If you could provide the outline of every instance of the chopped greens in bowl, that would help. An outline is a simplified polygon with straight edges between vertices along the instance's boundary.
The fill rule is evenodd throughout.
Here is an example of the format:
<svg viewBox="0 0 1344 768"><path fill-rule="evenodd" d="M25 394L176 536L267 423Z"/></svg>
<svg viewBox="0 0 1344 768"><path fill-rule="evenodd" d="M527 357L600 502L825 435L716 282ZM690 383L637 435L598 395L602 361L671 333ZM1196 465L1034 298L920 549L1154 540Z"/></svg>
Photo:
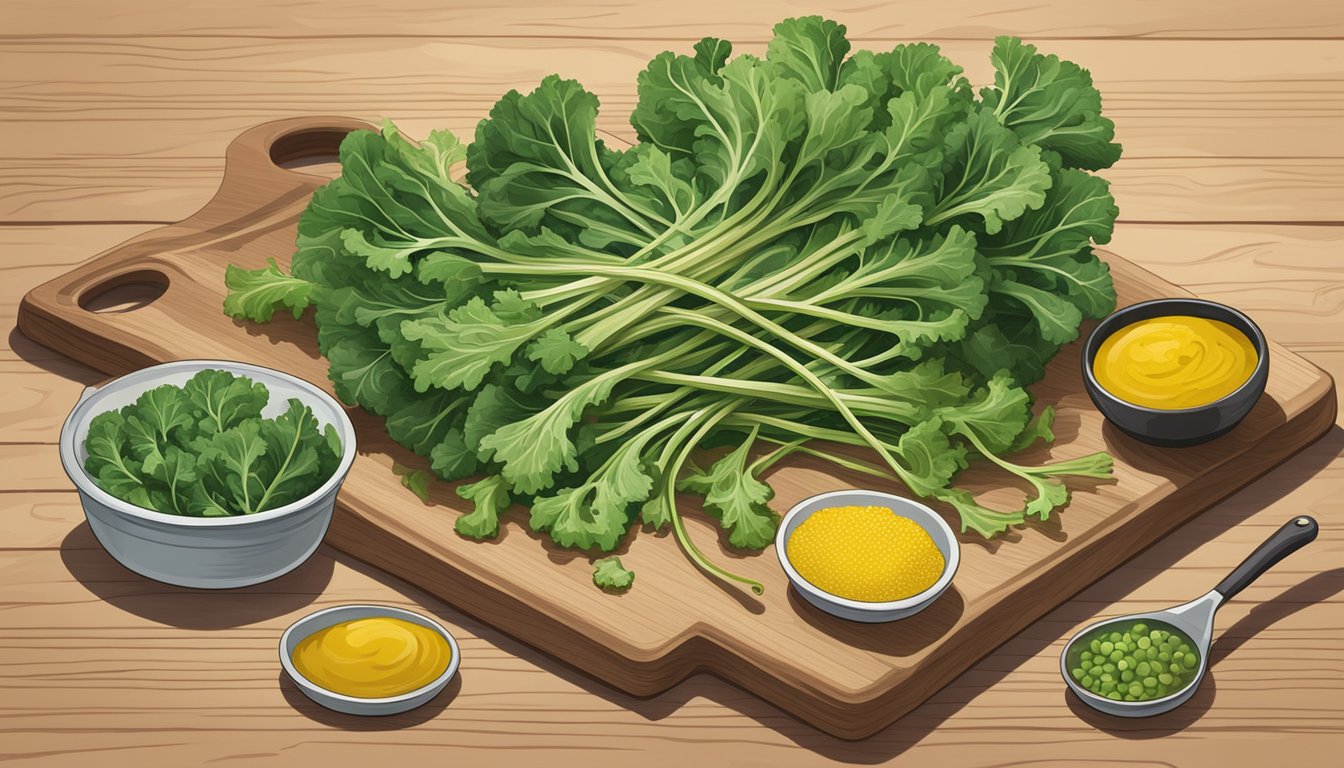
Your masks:
<svg viewBox="0 0 1344 768"><path fill-rule="evenodd" d="M130 504L168 514L201 517L248 515L284 506L316 491L338 469L343 448L333 425L322 430L310 407L292 398L283 412L273 417L262 416L271 395L264 384L224 370L201 370L181 386L165 384L146 390L130 405L100 413L90 420L84 446L88 454L83 468L101 489Z"/></svg>

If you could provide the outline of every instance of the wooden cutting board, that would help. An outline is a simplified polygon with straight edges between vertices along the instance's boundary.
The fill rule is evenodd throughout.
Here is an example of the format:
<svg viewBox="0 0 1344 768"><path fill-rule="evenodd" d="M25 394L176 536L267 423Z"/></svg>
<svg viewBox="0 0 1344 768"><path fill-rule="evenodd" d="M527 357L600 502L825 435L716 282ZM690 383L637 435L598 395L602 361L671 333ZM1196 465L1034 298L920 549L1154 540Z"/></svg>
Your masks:
<svg viewBox="0 0 1344 768"><path fill-rule="evenodd" d="M618 552L638 577L631 591L615 596L593 588L588 556L551 547L525 528L523 510L514 510L499 541L478 544L455 535L452 524L465 505L446 484L436 484L426 504L402 487L391 465L424 463L389 441L379 420L355 412L361 452L344 486L328 542L631 694L656 695L698 671L718 674L833 735L861 739L893 722L1034 620L1150 544L1319 437L1335 419L1334 385L1326 373L1272 342L1267 394L1238 429L1213 443L1188 449L1162 449L1138 443L1104 424L1081 387L1078 343L1065 347L1033 390L1039 404L1057 407L1056 444L1024 455L1026 464L1108 450L1116 458L1116 482L1076 485L1072 505L1046 522L1030 524L991 542L962 535L963 562L951 589L927 610L908 620L882 625L853 624L822 614L792 594L772 550L746 557L726 550L698 510L687 509L692 537L712 557L767 584L762 598L719 583L697 572L668 536L638 532ZM205 208L187 220L138 237L29 292L20 307L19 326L27 336L112 375L177 358L221 358L271 366L328 386L311 319L280 319L268 325L238 324L221 314L224 265L261 266L270 257L285 265L292 253L296 218L322 178L279 167L278 163L332 154L344 133L367 125L351 119L301 118L264 124L242 135L229 148L221 189ZM874 487L871 478L843 473L824 463L800 459L782 463L770 479L779 494L772 505L781 512L814 493L849 487ZM1155 297L1190 294L1109 253L1121 306ZM971 471L962 480L992 503L1010 505L1022 497L996 474ZM143 300L118 307L118 294L129 291Z"/></svg>

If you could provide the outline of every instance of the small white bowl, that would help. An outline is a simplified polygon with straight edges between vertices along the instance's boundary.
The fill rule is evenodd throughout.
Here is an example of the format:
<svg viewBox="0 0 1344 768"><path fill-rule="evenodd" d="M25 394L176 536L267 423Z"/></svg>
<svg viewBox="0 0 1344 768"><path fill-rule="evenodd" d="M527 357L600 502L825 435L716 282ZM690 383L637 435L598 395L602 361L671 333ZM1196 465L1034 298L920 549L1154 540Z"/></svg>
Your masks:
<svg viewBox="0 0 1344 768"><path fill-rule="evenodd" d="M125 567L148 578L178 586L215 589L245 587L279 577L303 563L317 549L330 523L336 497L357 453L354 427L340 403L315 385L285 373L258 366L226 361L195 360L174 362L141 369L96 388L87 388L62 427L59 446L62 465L78 490L89 527L107 552ZM312 494L289 504L255 514L232 517L188 517L141 508L107 493L93 481L84 468L88 453L84 443L93 416L131 404L145 391L167 383L180 386L201 370L221 370L265 384L271 396L262 414L271 418L284 411L291 397L311 408L320 426L333 425L342 444L342 456L336 471Z"/></svg>
<svg viewBox="0 0 1344 768"><path fill-rule="evenodd" d="M817 495L800 502L784 516L777 533L776 544L778 558L792 585L809 603L826 612L844 619L869 623L887 622L912 616L934 602L950 585L959 564L959 545L951 528L939 515L923 504L896 495L864 490L846 490ZM876 506L889 508L897 515L911 519L928 533L944 557L945 565L941 576L932 586L920 593L902 600L883 602L867 602L843 598L820 589L803 578L794 568L787 555L787 541L797 527L818 510L837 506Z"/></svg>
<svg viewBox="0 0 1344 768"><path fill-rule="evenodd" d="M306 696L324 707L347 714L366 716L381 716L402 713L424 705L445 688L458 669L460 660L460 649L455 639L442 625L431 619L413 612L388 606L368 605L345 605L327 609L310 614L291 625L282 635L279 645L279 654L282 667L295 684ZM451 656L446 670L432 682L422 687L398 696L375 698L358 698L331 691L307 679L294 666L292 655L299 644L314 633L343 622L374 617L394 618L407 621L429 629L442 637L449 644Z"/></svg>

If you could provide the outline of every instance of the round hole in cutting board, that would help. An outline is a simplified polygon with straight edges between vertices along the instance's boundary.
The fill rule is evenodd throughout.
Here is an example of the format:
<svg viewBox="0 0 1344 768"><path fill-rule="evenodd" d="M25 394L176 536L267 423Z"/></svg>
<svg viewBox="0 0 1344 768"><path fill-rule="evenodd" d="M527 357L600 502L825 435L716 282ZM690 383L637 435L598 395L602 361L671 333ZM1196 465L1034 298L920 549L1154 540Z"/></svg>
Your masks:
<svg viewBox="0 0 1344 768"><path fill-rule="evenodd" d="M99 314L116 314L134 311L149 305L163 295L168 286L167 276L159 272L150 270L142 270L117 276L88 290L79 296L78 305L87 311Z"/></svg>
<svg viewBox="0 0 1344 768"><path fill-rule="evenodd" d="M336 178L340 173L338 154L340 143L349 132L337 129L315 129L291 133L280 137L271 144L269 151L272 162L283 169L326 178Z"/></svg>

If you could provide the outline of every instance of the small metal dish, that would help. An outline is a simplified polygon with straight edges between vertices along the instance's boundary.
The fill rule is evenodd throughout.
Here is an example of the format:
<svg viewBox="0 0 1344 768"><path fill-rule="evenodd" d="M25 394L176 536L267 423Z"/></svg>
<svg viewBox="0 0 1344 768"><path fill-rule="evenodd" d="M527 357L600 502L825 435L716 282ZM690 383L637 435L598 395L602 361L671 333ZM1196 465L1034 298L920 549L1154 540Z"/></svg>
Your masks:
<svg viewBox="0 0 1344 768"><path fill-rule="evenodd" d="M460 649L454 637L438 622L414 612L387 606L358 604L333 607L310 614L292 624L282 635L279 644L279 654L282 667L302 693L320 705L342 713L365 716L380 716L397 714L414 709L427 703L443 690L458 670L460 659ZM382 617L400 619L428 628L443 638L450 647L451 656L446 670L432 682L422 687L397 696L377 698L360 698L333 692L310 681L297 670L293 662L293 654L299 644L314 633L343 622L374 617Z"/></svg>
<svg viewBox="0 0 1344 768"><path fill-rule="evenodd" d="M1082 353L1082 370L1085 389L1093 403L1106 419L1123 432L1141 441L1160 446L1176 447L1200 444L1221 436L1232 430L1253 408L1263 393L1268 379L1269 351L1267 340L1257 325L1245 314L1228 306L1204 300L1171 298L1147 301L1118 310L1100 322L1088 336ZM1117 331L1139 321L1163 316L1189 316L1221 321L1243 333L1253 344L1258 358L1256 366L1248 379L1235 391L1209 404L1185 409L1156 409L1129 403L1106 390L1096 379L1093 364L1103 343Z"/></svg>
<svg viewBox="0 0 1344 768"><path fill-rule="evenodd" d="M938 514L923 504L896 495L866 490L846 490L821 494L807 499L794 506L783 518L776 537L776 547L778 558L790 582L802 597L821 610L847 620L870 623L888 622L912 616L934 602L950 585L959 564L959 545L951 528ZM885 602L865 602L844 598L819 589L801 576L790 562L787 553L787 541L799 525L818 510L837 506L877 506L889 508L894 514L911 519L927 531L941 552L945 562L943 573L933 585L921 593L901 600Z"/></svg>

